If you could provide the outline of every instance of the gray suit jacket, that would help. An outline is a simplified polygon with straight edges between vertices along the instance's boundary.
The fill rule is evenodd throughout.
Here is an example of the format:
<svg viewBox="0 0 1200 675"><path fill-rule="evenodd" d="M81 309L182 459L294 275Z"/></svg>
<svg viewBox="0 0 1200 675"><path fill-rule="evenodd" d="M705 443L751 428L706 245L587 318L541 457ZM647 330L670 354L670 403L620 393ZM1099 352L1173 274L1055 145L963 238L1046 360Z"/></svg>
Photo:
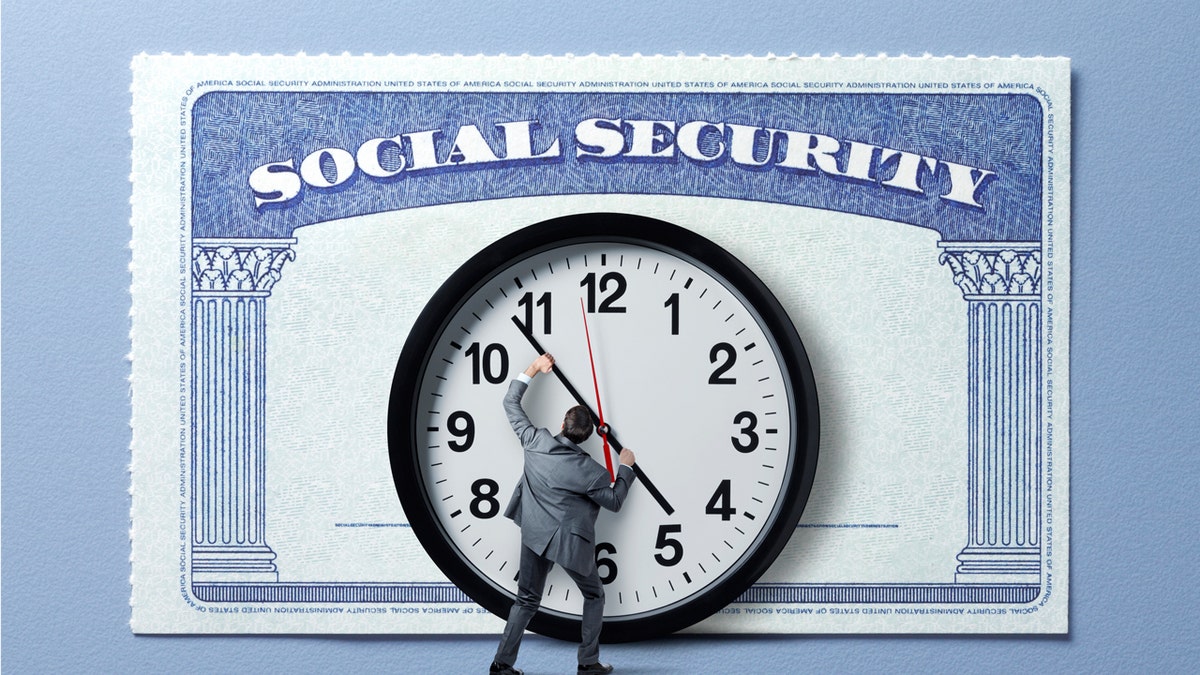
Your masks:
<svg viewBox="0 0 1200 675"><path fill-rule="evenodd" d="M533 425L520 402L529 385L514 379L504 399L504 407L509 420L524 449L524 472L504 513L522 529L522 543L544 557L568 569L587 575L595 568L595 538L594 525L601 506L615 512L620 509L634 476L631 467L622 465L612 485L608 471L569 439Z"/></svg>

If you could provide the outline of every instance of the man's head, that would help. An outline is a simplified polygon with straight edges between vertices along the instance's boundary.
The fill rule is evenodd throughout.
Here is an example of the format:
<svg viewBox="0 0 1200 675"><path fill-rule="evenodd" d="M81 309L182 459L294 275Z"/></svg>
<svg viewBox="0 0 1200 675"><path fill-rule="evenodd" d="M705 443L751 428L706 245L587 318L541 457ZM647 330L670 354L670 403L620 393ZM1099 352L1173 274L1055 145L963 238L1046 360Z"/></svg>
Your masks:
<svg viewBox="0 0 1200 675"><path fill-rule="evenodd" d="M591 413L585 406L576 406L568 410L564 418L562 429L563 435L574 443L579 444L587 440L593 432L593 425Z"/></svg>

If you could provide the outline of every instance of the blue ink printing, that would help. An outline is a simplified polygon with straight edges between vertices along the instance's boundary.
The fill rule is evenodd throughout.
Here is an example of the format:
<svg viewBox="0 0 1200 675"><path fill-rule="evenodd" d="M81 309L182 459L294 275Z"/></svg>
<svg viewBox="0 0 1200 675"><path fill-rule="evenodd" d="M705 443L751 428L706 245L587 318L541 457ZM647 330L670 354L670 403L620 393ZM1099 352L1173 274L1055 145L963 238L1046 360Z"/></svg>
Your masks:
<svg viewBox="0 0 1200 675"><path fill-rule="evenodd" d="M774 169L797 173L817 174L921 194L937 188L934 177L942 170L949 186L938 196L953 203L983 209L979 194L997 172L907 151L805 131L701 120L680 123L670 120L586 118L574 128L575 156L580 161L674 163L681 156L701 166L719 166L728 162L743 170ZM451 134L439 128L365 140L354 153L339 147L320 148L306 155L298 167L294 158L263 164L250 173L248 180L258 210L271 205L290 205L302 197L303 188L328 189L348 184L359 172L374 179L389 180L408 174L470 168L488 168L562 159L561 139L555 138L535 153L533 132L540 124L535 120L493 123L500 133L494 149L476 123L463 125L453 134L453 142L446 143ZM384 162L384 152L391 150L392 162Z"/></svg>
<svg viewBox="0 0 1200 675"><path fill-rule="evenodd" d="M192 233L198 237L290 237L298 227L347 217L434 205L516 197L608 193L703 196L794 205L864 215L936 230L944 241L1039 241L1042 237L1042 103L1028 94L809 94L615 93L209 92L194 102L192 124ZM486 181L462 181L462 172L487 172Z"/></svg>

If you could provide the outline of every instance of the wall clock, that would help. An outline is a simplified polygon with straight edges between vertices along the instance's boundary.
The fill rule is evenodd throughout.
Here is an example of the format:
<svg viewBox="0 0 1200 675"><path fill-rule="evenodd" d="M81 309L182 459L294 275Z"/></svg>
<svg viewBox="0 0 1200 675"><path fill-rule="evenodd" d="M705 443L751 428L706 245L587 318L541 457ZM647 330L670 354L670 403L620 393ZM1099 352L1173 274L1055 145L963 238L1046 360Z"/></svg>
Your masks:
<svg viewBox="0 0 1200 675"><path fill-rule="evenodd" d="M620 513L602 512L596 526L595 558L607 593L603 639L611 643L670 633L707 617L736 598L770 566L795 530L812 486L818 455L818 404L813 375L798 333L779 302L756 276L728 251L692 231L658 220L626 214L593 213L547 220L503 237L468 260L445 281L416 320L398 360L389 404L388 437L392 473L403 509L418 540L448 578L488 611L506 617L516 591L520 531L501 514L522 473L522 450L500 406L509 381L544 350L556 356L556 373L537 378L524 399L533 422L557 432L564 412L579 400L605 419L611 451L596 434L583 445L602 464L616 463L615 453L624 443L637 453L636 480ZM577 641L582 600L570 579L557 566L548 579L541 608L529 628L545 635Z"/></svg>

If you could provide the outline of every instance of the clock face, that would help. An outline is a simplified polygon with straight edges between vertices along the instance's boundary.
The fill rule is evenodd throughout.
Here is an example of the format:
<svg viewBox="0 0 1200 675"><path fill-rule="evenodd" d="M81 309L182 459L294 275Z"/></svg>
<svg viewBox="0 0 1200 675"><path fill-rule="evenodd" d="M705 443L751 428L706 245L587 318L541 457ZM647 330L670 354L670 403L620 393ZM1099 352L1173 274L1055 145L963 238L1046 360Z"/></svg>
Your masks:
<svg viewBox="0 0 1200 675"><path fill-rule="evenodd" d="M398 364L389 414L389 442L398 493L416 535L447 576L487 609L504 616L516 594L521 530L502 513L522 475L523 453L500 404L510 382L544 350L555 356L557 374L536 376L522 402L534 424L558 433L565 412L581 398L610 425L612 439L636 452L638 474L619 513L602 510L596 524L595 556L606 593L605 640L636 639L675 630L706 617L736 597L768 567L793 532L810 490L817 454L817 407L811 371L791 321L759 280L723 249L687 230L646 218L613 214L589 214L540 223L500 240L469 261L440 289L416 323ZM577 640L582 597L570 578L557 565L547 579L540 612L530 627L545 634ZM581 446L600 464L607 464L602 441L596 433ZM616 451L607 458L617 468Z"/></svg>

